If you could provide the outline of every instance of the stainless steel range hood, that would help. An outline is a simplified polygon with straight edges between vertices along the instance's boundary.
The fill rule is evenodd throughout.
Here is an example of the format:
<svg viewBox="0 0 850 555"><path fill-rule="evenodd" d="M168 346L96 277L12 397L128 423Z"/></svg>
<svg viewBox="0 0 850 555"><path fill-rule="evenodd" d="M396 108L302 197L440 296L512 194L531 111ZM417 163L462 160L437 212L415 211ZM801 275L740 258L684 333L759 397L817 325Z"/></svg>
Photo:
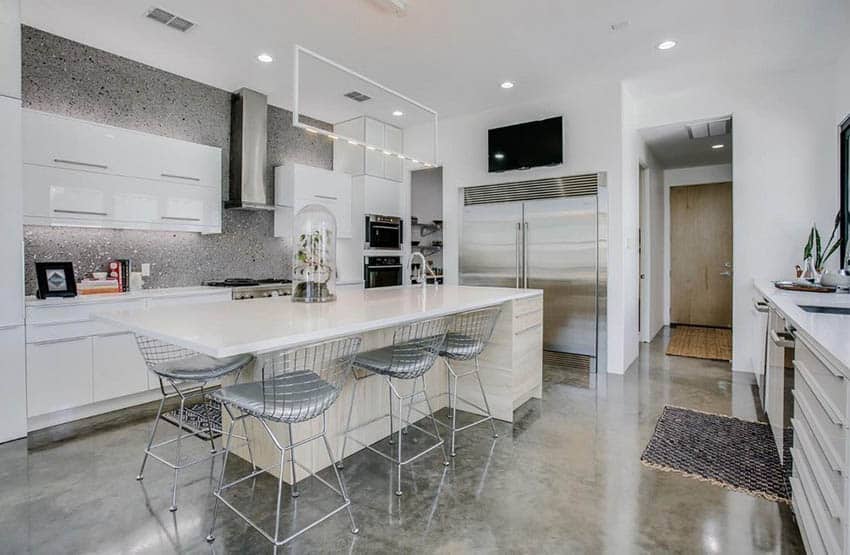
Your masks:
<svg viewBox="0 0 850 555"><path fill-rule="evenodd" d="M267 156L267 96L246 88L236 91L232 105L231 122L230 192L229 199L225 204L225 208L273 210L274 206L267 192L264 179Z"/></svg>

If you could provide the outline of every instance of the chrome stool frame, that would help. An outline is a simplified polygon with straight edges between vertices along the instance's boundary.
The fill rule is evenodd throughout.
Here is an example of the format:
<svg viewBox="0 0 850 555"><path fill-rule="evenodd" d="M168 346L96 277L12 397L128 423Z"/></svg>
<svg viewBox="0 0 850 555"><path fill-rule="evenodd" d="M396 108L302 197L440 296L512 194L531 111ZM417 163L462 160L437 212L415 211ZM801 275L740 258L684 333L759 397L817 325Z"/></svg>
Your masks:
<svg viewBox="0 0 850 555"><path fill-rule="evenodd" d="M184 438L198 437L197 432L190 432L184 424L186 402L194 398L204 400L210 380L232 373L236 373L237 379L242 370L253 361L253 356L234 357L218 360L203 356L193 351L173 345L148 337L137 335L136 342L148 369L158 377L162 396L136 480L140 481L144 479L144 470L149 457L174 470L170 511L174 513L177 509L177 487L180 470L211 459L225 452L216 448L211 419L206 404L204 406L210 449L208 456L182 461L182 443ZM154 444L154 440L167 400L179 398L178 432L176 437ZM172 462L160 456L154 451L176 442L176 459ZM237 436L246 441L253 465L253 455L248 437L247 428L243 428L245 436ZM204 370L197 368L199 361L221 365L209 367ZM180 369L181 361L187 363L186 368Z"/></svg>
<svg viewBox="0 0 850 555"><path fill-rule="evenodd" d="M349 376L352 363L360 344L360 338L345 338L262 357L262 381L226 387L210 394L210 398L220 400L231 419L224 458L217 487L214 491L215 502L207 542L213 542L219 501L272 543L275 551L282 546L343 510L347 508L353 534L359 533L351 508L351 502L340 474L335 464L335 457L326 434L326 412L335 403ZM253 468L251 473L225 484L224 477L231 448L232 430L238 421L244 422L249 417L257 420L280 452L279 462L276 466L279 473L275 515L275 529L273 535L259 526L224 496L224 492L234 486L270 470L272 466L262 469ZM328 513L282 539L280 523L287 452L292 473L291 497L299 497L296 479L296 467L299 467L342 498L343 503ZM320 477L311 469L295 460L294 448L322 439L337 480L337 487ZM322 428L320 432L302 440L293 441L292 424L308 421L318 417L322 418ZM269 426L268 421L288 424L289 442L281 442ZM232 408L237 408L240 414L233 414Z"/></svg>
<svg viewBox="0 0 850 555"><path fill-rule="evenodd" d="M391 346L359 354L354 362L355 369L354 374L355 379L340 457L337 467L342 470L346 444L352 432L389 416L389 440L390 446L397 442L395 458L352 436L350 440L397 465L397 487L395 495L402 496L401 477L402 466L409 464L437 448L441 449L445 466L449 465L444 441L440 434L426 387L425 374L434 365L448 329L449 318L437 318L417 322L395 329ZM389 395L389 413L372 419L352 428L351 423L358 382L375 374L384 375ZM402 438L408 427L412 427L437 441L435 444L406 459L402 459ZM424 398L433 427L432 433L411 422L409 409L407 419L403 418L403 405L406 400L410 409L419 395ZM412 392L406 395L401 393L392 380L413 380ZM393 413L394 399L397 403L398 430L394 430ZM422 390L417 392L417 383L421 380ZM366 375L357 375L357 370L365 371ZM397 432L397 440L393 437Z"/></svg>
<svg viewBox="0 0 850 555"><path fill-rule="evenodd" d="M491 339L501 308L494 307L463 313L455 316L444 342L440 348L440 355L443 359L447 370L449 403L451 424L447 425L442 422L439 423L451 430L451 457L456 456L455 445L456 433L488 421L491 426L493 437L498 438L493 417L480 375L479 356ZM483 399L484 407L458 396L457 389L458 378L475 375ZM487 415L471 423L458 427L456 418L458 401L459 400ZM459 374L455 370L450 361L460 361L473 360L475 368ZM408 409L408 421L410 417L411 405Z"/></svg>

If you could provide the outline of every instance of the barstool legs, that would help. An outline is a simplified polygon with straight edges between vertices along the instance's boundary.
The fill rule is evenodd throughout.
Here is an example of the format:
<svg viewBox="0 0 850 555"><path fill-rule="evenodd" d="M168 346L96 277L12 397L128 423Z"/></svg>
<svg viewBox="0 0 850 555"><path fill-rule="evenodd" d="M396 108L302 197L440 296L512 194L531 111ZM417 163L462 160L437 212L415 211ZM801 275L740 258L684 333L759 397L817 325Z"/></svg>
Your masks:
<svg viewBox="0 0 850 555"><path fill-rule="evenodd" d="M144 479L144 471L151 447L152 447L166 398L163 396L160 403L152 429L147 446L145 449L140 469L136 479L140 481Z"/></svg>
<svg viewBox="0 0 850 555"><path fill-rule="evenodd" d="M448 382L450 410L451 448L451 457L456 456L455 447L455 441L456 433L463 430L488 420L490 422L493 438L498 438L494 420L480 374L480 365L478 357L474 358L475 369L459 376L455 371L448 359L444 357L444 362L448 372ZM458 377L465 376L473 374L479 387L484 404L483 408L487 416L464 426L458 427L456 418L458 394ZM466 400L464 401L479 409L482 409Z"/></svg>
<svg viewBox="0 0 850 555"><path fill-rule="evenodd" d="M177 506L176 502L179 473L182 451L182 440L184 428L184 418L185 398L181 393L180 398L180 404L178 416L178 434L176 442L176 457L172 488L172 503L168 511L174 512L177 511Z"/></svg>
<svg viewBox="0 0 850 555"><path fill-rule="evenodd" d="M297 488L296 467L295 459L294 454L294 447L290 449L290 458L292 474L292 491L291 496L296 499L300 494ZM288 424L288 430L289 434L290 444L294 444L295 440L293 434L293 429L291 424Z"/></svg>
<svg viewBox="0 0 850 555"><path fill-rule="evenodd" d="M489 404L483 385L480 375L480 371L479 358L475 356L475 376L478 382L489 420L494 438L498 438L498 434L496 430L493 416L489 406Z"/></svg>

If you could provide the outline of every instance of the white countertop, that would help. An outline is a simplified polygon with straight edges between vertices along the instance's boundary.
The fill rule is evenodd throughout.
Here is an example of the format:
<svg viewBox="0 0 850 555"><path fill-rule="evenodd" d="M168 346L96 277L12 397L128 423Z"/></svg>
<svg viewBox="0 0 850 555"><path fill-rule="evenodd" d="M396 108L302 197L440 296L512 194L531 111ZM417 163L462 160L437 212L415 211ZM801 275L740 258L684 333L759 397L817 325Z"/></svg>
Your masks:
<svg viewBox="0 0 850 555"><path fill-rule="evenodd" d="M842 368L850 376L850 315L823 314L806 312L798 306L803 305L850 308L850 293L822 293L787 291L776 288L771 281L755 280L755 287L770 302L793 324L798 334L802 333L808 340L812 341L834 360L831 361Z"/></svg>
<svg viewBox="0 0 850 555"><path fill-rule="evenodd" d="M337 291L337 301L317 304L292 302L290 297L269 298L196 304L188 306L157 307L136 311L113 312L96 315L101 319L117 324L124 328L215 357L222 357L245 353L268 352L399 325L426 318L447 315L501 304L513 300L543 295L542 290L457 286L416 286Z"/></svg>
<svg viewBox="0 0 850 555"><path fill-rule="evenodd" d="M104 302L111 302L149 298L154 298L188 296L211 294L230 290L229 288L206 286L195 286L193 287L179 287L135 290L124 293L84 295L68 298L52 297L45 299L39 299L34 296L25 296L25 303L27 307L46 306L69 306L81 304Z"/></svg>

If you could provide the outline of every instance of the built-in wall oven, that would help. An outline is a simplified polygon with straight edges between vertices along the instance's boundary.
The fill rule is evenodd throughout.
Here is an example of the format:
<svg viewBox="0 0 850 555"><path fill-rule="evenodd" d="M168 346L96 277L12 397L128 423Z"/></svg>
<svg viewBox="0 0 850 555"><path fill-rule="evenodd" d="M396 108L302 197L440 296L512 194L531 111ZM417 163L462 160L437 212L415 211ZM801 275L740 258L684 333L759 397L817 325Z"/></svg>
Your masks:
<svg viewBox="0 0 850 555"><path fill-rule="evenodd" d="M393 286L397 286L402 284L403 277L403 267L400 256L368 256L364 258L364 273L365 287L369 288Z"/></svg>
<svg viewBox="0 0 850 555"><path fill-rule="evenodd" d="M402 248L403 236L403 226L400 218L390 216L372 215L365 215L365 248L370 249L380 249L399 250Z"/></svg>

